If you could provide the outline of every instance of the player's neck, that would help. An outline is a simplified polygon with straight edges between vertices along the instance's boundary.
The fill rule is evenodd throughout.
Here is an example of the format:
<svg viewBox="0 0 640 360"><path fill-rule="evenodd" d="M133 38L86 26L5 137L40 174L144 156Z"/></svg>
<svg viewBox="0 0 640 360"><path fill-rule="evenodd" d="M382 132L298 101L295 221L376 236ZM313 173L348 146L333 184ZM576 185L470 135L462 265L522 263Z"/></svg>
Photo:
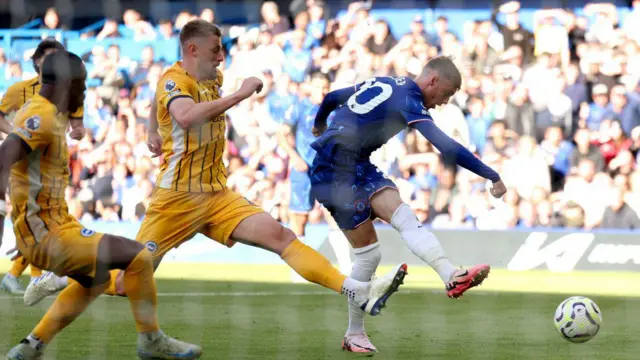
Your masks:
<svg viewBox="0 0 640 360"><path fill-rule="evenodd" d="M198 73L195 59L184 58L182 62L182 67L193 77L198 81L207 80L205 79L204 79L202 75Z"/></svg>
<svg viewBox="0 0 640 360"><path fill-rule="evenodd" d="M66 112L68 105L68 100L66 94L66 92L62 91L56 91L55 86L48 84L42 84L41 89L38 94L43 97L56 106L59 112Z"/></svg>

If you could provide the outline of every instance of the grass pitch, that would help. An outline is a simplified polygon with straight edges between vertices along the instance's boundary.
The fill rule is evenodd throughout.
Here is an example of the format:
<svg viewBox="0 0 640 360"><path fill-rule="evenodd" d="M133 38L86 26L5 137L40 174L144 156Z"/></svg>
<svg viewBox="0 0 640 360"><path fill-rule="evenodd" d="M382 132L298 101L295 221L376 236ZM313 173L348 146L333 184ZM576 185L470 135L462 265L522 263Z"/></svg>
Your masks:
<svg viewBox="0 0 640 360"><path fill-rule="evenodd" d="M459 301L448 299L442 292L428 289L405 288L393 297L381 317L367 317L367 330L380 352L375 359L519 359L616 359L638 359L640 330L640 297L610 297L589 295L603 310L604 323L596 339L584 344L572 344L562 339L555 329L552 319L556 307L566 296L583 294L544 294L471 291ZM202 345L206 351L202 359L349 359L363 356L340 351L340 344L347 322L346 316L347 304L344 298L314 285L273 284L238 282L172 280L162 279L158 281L160 323L169 335ZM60 335L47 348L45 359L86 360L135 359L135 330L126 299L101 297L90 309ZM31 309L23 305L22 298L0 294L0 356L4 354L31 330L53 300L49 298Z"/></svg>

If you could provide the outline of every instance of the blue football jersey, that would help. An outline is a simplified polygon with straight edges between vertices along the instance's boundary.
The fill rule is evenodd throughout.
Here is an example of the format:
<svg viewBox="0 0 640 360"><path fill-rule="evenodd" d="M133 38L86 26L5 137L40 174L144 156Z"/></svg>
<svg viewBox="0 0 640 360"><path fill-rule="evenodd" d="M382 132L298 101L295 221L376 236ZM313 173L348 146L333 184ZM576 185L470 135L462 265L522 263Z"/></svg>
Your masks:
<svg viewBox="0 0 640 360"><path fill-rule="evenodd" d="M368 160L372 152L383 146L387 141L414 122L432 120L424 104L421 91L416 83L412 79L405 77L375 77L355 86L356 92L341 106L335 110L335 115L333 121L322 135L311 145L323 159L334 161L336 152L347 153L352 157L363 160Z"/></svg>
<svg viewBox="0 0 640 360"><path fill-rule="evenodd" d="M296 146L296 150L307 164L311 165L317 152L310 146L316 139L312 133L312 131L316 114L319 108L319 105L313 104L307 97L301 101L295 104L293 104L285 114L284 123L290 125L293 129ZM332 116L330 114L328 121L329 125L331 122Z"/></svg>

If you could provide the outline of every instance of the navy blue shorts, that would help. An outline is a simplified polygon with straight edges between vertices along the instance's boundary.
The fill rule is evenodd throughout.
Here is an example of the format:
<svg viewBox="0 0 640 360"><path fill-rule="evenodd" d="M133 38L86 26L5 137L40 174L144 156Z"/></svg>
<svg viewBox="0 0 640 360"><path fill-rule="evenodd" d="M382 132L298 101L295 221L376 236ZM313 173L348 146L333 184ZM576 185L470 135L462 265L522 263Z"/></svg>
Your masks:
<svg viewBox="0 0 640 360"><path fill-rule="evenodd" d="M342 230L352 230L369 220L372 216L370 200L373 195L386 188L397 189L395 184L389 179L374 165L367 161L359 162L350 168L342 169L321 161L317 157L310 171L311 179L311 193L332 215L334 219Z"/></svg>
<svg viewBox="0 0 640 360"><path fill-rule="evenodd" d="M291 196L289 208L292 211L296 213L309 213L313 208L315 201L314 197L311 194L311 183L309 175L307 172L300 172L292 168L290 175Z"/></svg>

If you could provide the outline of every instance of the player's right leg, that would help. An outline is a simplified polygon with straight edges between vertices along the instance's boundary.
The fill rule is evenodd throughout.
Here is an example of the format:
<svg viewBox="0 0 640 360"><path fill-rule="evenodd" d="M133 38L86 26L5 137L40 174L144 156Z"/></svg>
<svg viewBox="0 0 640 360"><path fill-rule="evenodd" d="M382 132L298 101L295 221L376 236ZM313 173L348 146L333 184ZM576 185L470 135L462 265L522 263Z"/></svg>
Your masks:
<svg viewBox="0 0 640 360"><path fill-rule="evenodd" d="M468 269L456 270L447 257L435 235L423 227L410 207L402 201L397 190L392 188L387 188L375 194L371 199L371 206L376 216L389 223L398 231L410 250L418 257L431 266L439 275L445 284L448 296L452 298L459 298L468 290L481 284L489 274L490 269L489 265L483 264L474 266Z"/></svg>
<svg viewBox="0 0 640 360"><path fill-rule="evenodd" d="M369 281L375 273L381 259L381 254L375 229L371 221L367 221L356 228L349 230L345 230L344 234L353 248L355 260L350 275L354 279L362 281ZM377 352L377 348L372 343L366 333L364 325L364 313L354 304L349 301L349 316L348 327L343 339L342 346L343 350L353 352L366 353Z"/></svg>
<svg viewBox="0 0 640 360"><path fill-rule="evenodd" d="M10 270L4 277L0 283L0 289L13 294L23 294L25 290L24 289L19 279L22 274L30 264L21 256L14 260L12 266Z"/></svg>

